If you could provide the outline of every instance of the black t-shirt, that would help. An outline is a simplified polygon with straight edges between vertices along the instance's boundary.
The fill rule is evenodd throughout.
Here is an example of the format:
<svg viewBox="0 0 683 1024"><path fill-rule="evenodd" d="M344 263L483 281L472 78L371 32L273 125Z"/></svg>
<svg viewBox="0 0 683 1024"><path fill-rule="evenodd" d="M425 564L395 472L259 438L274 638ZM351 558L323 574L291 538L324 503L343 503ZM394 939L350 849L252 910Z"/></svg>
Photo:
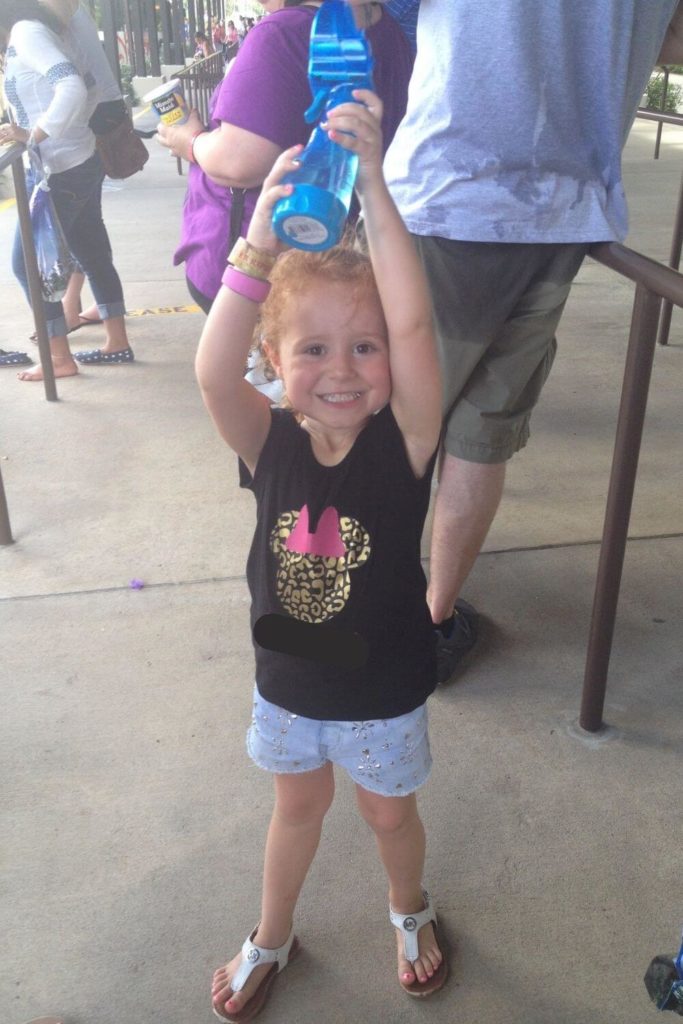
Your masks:
<svg viewBox="0 0 683 1024"><path fill-rule="evenodd" d="M254 491L257 503L257 525L247 564L247 576L252 598L251 620L256 656L256 682L262 697L288 710L313 719L353 721L397 717L421 705L436 686L434 632L426 600L426 582L420 561L420 539L428 507L434 456L423 478L417 480L408 461L403 439L389 405L370 419L341 464L325 467L315 459L309 435L290 412L273 408L271 427L253 477L240 462L240 484Z"/></svg>

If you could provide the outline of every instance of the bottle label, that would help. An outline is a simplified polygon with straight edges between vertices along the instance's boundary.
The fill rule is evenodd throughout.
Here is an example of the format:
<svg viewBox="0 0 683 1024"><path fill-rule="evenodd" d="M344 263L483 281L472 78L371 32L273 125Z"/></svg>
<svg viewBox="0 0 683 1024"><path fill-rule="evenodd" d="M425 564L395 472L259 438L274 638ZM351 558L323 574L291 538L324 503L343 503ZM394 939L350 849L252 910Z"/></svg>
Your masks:
<svg viewBox="0 0 683 1024"><path fill-rule="evenodd" d="M308 245L321 245L327 240L329 232L323 223L310 217L299 215L287 217L282 226L287 236L296 242L302 242Z"/></svg>

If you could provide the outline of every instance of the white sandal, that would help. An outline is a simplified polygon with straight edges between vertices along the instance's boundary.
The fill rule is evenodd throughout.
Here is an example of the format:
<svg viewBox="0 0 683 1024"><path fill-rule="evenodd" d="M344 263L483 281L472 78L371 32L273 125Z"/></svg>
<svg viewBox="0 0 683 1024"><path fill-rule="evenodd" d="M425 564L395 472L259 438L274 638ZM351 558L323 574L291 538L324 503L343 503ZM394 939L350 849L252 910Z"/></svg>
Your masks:
<svg viewBox="0 0 683 1024"><path fill-rule="evenodd" d="M404 950L403 954L406 960L413 964L419 957L418 935L419 931L425 924L433 923L435 936L442 953L442 961L432 976L422 983L417 980L409 984L405 984L399 978L402 988L410 995L420 997L428 996L439 990L445 983L448 973L443 944L438 932L437 917L427 890L423 890L424 908L421 912L405 915L397 913L390 907L390 921L401 932Z"/></svg>
<svg viewBox="0 0 683 1024"><path fill-rule="evenodd" d="M242 990L253 970L260 965L269 963L273 966L264 977L256 992L241 1009L228 1016L212 1006L213 1012L218 1018L231 1024L242 1024L253 1019L263 1008L275 978L299 952L301 947L293 929L285 943L278 948L270 949L255 945L252 941L258 929L258 925L245 941L241 949L242 960L229 986L234 994Z"/></svg>

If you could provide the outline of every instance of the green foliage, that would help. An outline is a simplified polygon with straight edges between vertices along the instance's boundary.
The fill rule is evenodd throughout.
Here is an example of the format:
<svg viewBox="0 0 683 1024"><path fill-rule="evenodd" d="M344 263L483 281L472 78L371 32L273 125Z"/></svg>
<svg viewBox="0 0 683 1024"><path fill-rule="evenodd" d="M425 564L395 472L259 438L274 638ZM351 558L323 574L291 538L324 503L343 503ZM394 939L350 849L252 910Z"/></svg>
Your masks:
<svg viewBox="0 0 683 1024"><path fill-rule="evenodd" d="M646 89L646 106L648 109L661 110L664 93L664 75L661 73L657 73L651 77ZM669 81L665 100L664 112L669 113L676 113L679 104L683 95L683 89L678 85Z"/></svg>

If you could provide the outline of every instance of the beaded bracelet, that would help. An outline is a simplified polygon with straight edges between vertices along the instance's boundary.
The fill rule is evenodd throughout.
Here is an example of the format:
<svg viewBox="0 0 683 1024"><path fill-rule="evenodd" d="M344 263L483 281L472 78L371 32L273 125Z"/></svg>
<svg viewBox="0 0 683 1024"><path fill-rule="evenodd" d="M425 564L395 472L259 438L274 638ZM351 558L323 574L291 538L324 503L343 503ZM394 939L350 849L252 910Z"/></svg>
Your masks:
<svg viewBox="0 0 683 1024"><path fill-rule="evenodd" d="M254 277L232 266L228 266L222 277L222 284L235 293L252 301L258 303L264 302L269 293L271 285L268 281Z"/></svg>

